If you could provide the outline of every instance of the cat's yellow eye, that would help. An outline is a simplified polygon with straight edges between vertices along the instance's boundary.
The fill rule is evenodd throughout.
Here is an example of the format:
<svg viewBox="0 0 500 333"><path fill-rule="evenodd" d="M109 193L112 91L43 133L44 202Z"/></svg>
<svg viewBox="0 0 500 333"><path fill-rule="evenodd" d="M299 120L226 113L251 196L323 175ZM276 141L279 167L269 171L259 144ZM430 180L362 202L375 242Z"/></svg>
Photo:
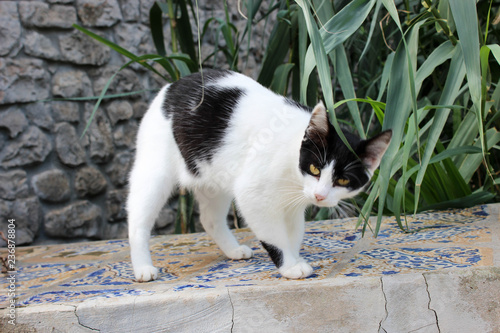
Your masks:
<svg viewBox="0 0 500 333"><path fill-rule="evenodd" d="M317 167L312 164L310 166L310 171L312 175L319 176L320 172L320 171Z"/></svg>
<svg viewBox="0 0 500 333"><path fill-rule="evenodd" d="M337 180L337 184L340 186L346 186L350 183L349 179L348 179L341 178Z"/></svg>

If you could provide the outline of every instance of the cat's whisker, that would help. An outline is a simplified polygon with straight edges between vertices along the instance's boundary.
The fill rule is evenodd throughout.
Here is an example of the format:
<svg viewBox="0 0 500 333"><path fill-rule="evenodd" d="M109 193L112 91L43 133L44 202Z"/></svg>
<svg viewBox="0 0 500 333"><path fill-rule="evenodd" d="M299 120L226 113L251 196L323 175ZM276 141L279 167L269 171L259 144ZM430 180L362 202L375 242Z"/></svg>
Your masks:
<svg viewBox="0 0 500 333"><path fill-rule="evenodd" d="M356 161L358 160L350 162L344 169L344 172L347 172L355 168L363 168L363 166L360 161Z"/></svg>
<svg viewBox="0 0 500 333"><path fill-rule="evenodd" d="M307 203L306 199L302 196L303 197L297 197L294 199L290 201L285 205L285 209L288 209L293 211L296 210L303 210L307 204Z"/></svg>
<svg viewBox="0 0 500 333"><path fill-rule="evenodd" d="M361 181L358 175L352 172L345 172L344 174L349 178L357 180L358 182L362 182Z"/></svg>
<svg viewBox="0 0 500 333"><path fill-rule="evenodd" d="M327 151L326 147L325 142L326 139L323 137L321 137L321 141L323 148L323 155L324 157L323 164L326 164L327 160Z"/></svg>
<svg viewBox="0 0 500 333"><path fill-rule="evenodd" d="M323 162L324 158L322 158L319 156L313 151L307 148L302 148L312 153L316 158L317 159L322 163L325 163Z"/></svg>
<svg viewBox="0 0 500 333"><path fill-rule="evenodd" d="M313 144L318 152L319 155L323 157L321 158L317 155L315 155L322 164L326 164L327 158L327 154L325 146L323 140L323 138L321 138L322 143L323 147L323 154L321 151L314 141L312 140L310 140ZM314 154L312 151L310 152Z"/></svg>

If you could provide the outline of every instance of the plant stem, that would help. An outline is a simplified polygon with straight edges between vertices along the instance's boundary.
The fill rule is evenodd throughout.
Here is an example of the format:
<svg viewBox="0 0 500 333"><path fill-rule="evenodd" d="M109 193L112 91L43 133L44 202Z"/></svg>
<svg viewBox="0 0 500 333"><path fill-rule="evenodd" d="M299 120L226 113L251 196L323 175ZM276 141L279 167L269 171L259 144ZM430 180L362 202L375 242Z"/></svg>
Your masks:
<svg viewBox="0 0 500 333"><path fill-rule="evenodd" d="M450 30L448 25L444 22L447 21L443 19L440 14L438 9L433 6L431 0L424 0L424 1L431 13L436 19L439 25L440 25L444 32L449 38L453 45L457 45L457 40L456 38Z"/></svg>
<svg viewBox="0 0 500 333"><path fill-rule="evenodd" d="M187 231L187 212L186 195L186 191L184 188L180 188L179 195L179 201L180 219L181 233L186 235Z"/></svg>
<svg viewBox="0 0 500 333"><path fill-rule="evenodd" d="M173 0L168 0L168 9L170 18L171 34L171 42L173 54L178 52L177 45L177 41L175 29L177 24L176 20L176 16L174 11Z"/></svg>

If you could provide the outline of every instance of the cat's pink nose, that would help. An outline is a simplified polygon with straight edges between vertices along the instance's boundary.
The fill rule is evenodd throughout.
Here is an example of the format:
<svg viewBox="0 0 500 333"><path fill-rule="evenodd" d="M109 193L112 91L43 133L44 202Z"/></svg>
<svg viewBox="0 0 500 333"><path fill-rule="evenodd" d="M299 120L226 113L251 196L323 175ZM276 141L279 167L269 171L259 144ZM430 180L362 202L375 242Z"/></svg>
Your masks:
<svg viewBox="0 0 500 333"><path fill-rule="evenodd" d="M326 196L324 196L320 194L315 194L315 197L317 201L322 201L326 199Z"/></svg>

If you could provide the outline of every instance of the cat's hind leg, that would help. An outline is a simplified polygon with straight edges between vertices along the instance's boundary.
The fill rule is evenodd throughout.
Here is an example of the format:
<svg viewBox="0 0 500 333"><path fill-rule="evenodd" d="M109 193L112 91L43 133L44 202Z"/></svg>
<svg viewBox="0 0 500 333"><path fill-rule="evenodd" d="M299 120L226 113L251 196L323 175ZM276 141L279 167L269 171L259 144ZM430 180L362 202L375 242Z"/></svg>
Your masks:
<svg viewBox="0 0 500 333"><path fill-rule="evenodd" d="M175 144L169 128L169 122L160 114L148 111L139 130L135 163L132 169L129 180L129 195L127 201L128 223L128 231L132 263L136 281L144 282L158 278L158 269L153 266L149 246L150 232L161 209L166 202L172 191L177 184L177 179L174 160L176 155L174 150Z"/></svg>
<svg viewBox="0 0 500 333"><path fill-rule="evenodd" d="M252 251L247 245L240 245L230 230L227 224L227 216L232 200L231 196L219 192L217 195L208 195L203 191L195 190L195 196L198 202L200 210L200 220L205 230L228 258L237 260L250 258L254 255Z"/></svg>

